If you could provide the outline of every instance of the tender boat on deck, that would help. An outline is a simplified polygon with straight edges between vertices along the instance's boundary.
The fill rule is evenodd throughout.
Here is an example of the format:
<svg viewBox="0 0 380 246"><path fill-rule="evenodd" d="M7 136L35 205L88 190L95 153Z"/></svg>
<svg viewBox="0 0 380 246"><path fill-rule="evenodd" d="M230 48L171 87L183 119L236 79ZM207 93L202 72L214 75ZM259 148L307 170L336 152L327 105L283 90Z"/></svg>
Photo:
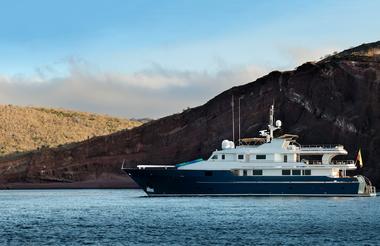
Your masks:
<svg viewBox="0 0 380 246"><path fill-rule="evenodd" d="M126 168L123 164L122 169L150 196L195 196L200 195L215 196L219 195L226 196L305 196L376 196L376 189L365 176L347 176L347 170L353 170L357 168L354 160L333 160L336 156L348 154L342 145L301 145L296 142L297 135L286 134L279 137L274 137L274 132L281 128L281 121L277 120L274 126L274 108L272 104L270 111L268 130L260 131L260 138L239 139L239 145L235 147L234 142L226 140L222 141L222 149L214 151L208 160L200 159L171 166L165 165L140 165L135 168Z"/></svg>

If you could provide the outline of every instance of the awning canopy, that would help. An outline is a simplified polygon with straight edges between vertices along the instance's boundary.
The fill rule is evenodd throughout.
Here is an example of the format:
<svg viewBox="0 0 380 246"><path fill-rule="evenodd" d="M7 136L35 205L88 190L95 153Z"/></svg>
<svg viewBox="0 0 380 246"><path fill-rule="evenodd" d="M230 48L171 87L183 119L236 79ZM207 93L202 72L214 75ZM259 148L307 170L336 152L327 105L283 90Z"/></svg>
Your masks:
<svg viewBox="0 0 380 246"><path fill-rule="evenodd" d="M281 139L294 140L300 137L298 135L290 134L285 134L279 137Z"/></svg>

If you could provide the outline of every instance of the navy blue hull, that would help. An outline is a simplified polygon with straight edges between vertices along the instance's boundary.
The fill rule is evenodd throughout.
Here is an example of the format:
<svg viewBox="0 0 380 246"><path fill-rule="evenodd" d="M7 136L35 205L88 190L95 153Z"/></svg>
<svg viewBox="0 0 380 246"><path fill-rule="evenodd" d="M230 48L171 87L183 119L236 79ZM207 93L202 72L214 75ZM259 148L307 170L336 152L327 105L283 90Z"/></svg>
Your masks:
<svg viewBox="0 0 380 246"><path fill-rule="evenodd" d="M343 196L358 195L359 184L357 178L332 178L324 176L235 176L231 171L211 171L166 169L124 169L130 176L149 195L163 196L166 195L311 195L324 195Z"/></svg>

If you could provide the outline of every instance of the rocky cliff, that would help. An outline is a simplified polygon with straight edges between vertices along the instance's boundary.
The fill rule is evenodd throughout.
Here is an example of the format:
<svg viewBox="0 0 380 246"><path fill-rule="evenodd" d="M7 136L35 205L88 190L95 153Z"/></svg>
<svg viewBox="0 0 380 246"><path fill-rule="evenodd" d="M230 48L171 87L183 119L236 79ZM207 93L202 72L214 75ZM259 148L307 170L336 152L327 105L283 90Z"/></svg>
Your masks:
<svg viewBox="0 0 380 246"><path fill-rule="evenodd" d="M360 46L340 53L315 63L306 63L292 71L281 72L275 71L253 82L225 91L202 106L190 109L182 113L155 120L133 129L121 131L107 136L97 137L78 143L58 148L45 149L18 156L9 156L0 161L0 183L9 187L23 187L27 183L37 186L47 184L65 187L133 186L133 182L120 171L121 162L125 159L125 164L132 167L138 164L172 164L200 157L207 158L212 151L219 147L222 139L232 139L231 98L233 94L236 101L241 97L241 120L242 138L257 135L258 130L264 129L267 122L269 105L274 101L276 106L276 118L282 120L284 127L283 131L300 135L299 142L303 144L324 143L342 143L350 153L348 158L355 158L358 148L361 148L365 165L358 173L363 173L380 186L380 42Z"/></svg>

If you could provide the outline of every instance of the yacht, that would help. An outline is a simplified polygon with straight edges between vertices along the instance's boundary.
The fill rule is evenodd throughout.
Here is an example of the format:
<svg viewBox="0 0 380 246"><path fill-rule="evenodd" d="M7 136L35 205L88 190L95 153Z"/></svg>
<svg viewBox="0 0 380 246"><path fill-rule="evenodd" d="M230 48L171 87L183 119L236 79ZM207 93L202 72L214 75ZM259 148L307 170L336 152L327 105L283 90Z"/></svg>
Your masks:
<svg viewBox="0 0 380 246"><path fill-rule="evenodd" d="M280 120L274 121L274 106L271 105L268 129L260 131L260 137L239 139L237 147L233 141L222 140L221 149L213 152L207 160L199 159L173 165L139 165L135 168L129 168L122 165L122 169L145 191L148 196L299 196L376 196L376 190L367 177L361 175L348 176L346 171L357 170L355 160L349 160L333 159L337 156L347 155L348 153L342 145L300 145L297 141L298 135L286 134L274 138L275 132L283 126Z"/></svg>

